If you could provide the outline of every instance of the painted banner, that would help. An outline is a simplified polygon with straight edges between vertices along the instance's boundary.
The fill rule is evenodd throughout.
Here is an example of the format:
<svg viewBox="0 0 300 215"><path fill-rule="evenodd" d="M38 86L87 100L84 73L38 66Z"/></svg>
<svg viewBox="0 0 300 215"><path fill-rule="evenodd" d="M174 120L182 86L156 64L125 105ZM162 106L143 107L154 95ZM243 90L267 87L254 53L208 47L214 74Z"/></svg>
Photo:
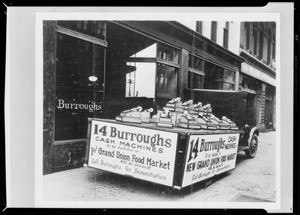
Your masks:
<svg viewBox="0 0 300 215"><path fill-rule="evenodd" d="M214 134L212 135L190 135L189 138L187 152L185 162L183 179L182 186L183 187L190 185L203 180L214 176L214 175L222 173L235 168L237 152L239 138L239 134Z"/></svg>
<svg viewBox="0 0 300 215"><path fill-rule="evenodd" d="M138 127L93 120L91 126L88 166L124 175L128 175L137 178L169 186L173 186L173 181L175 161L177 142L177 133L168 132Z"/></svg>

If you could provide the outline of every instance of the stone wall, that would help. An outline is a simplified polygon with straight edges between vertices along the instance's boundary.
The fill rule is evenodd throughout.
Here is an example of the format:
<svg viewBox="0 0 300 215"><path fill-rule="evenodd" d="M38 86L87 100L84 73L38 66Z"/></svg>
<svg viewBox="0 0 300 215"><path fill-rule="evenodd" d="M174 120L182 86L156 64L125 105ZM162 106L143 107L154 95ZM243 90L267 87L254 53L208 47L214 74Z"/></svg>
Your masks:
<svg viewBox="0 0 300 215"><path fill-rule="evenodd" d="M43 174L51 173L53 166L53 153L54 131L55 109L55 72L56 58L55 54L56 44L56 21L44 21L43 26L43 72L43 77L44 81L43 88L43 146Z"/></svg>
<svg viewBox="0 0 300 215"><path fill-rule="evenodd" d="M262 83L260 88L257 91L256 99L255 103L256 109L256 120L257 126L259 129L259 130L263 131L266 129L265 126L265 100L266 84Z"/></svg>

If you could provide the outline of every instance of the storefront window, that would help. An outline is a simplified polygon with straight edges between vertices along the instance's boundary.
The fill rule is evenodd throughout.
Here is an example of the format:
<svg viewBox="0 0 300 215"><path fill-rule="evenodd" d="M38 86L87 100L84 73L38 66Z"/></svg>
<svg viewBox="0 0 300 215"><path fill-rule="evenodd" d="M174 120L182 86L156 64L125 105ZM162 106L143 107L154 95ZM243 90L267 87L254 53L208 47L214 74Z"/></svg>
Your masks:
<svg viewBox="0 0 300 215"><path fill-rule="evenodd" d="M235 80L235 73L232 71L225 69L224 70L224 79L226 82L230 82L234 83L235 82L234 78Z"/></svg>
<svg viewBox="0 0 300 215"><path fill-rule="evenodd" d="M234 85L233 84L225 83L224 84L224 90L234 90Z"/></svg>
<svg viewBox="0 0 300 215"><path fill-rule="evenodd" d="M177 76L178 72L176 68L168 66L161 64L157 64L156 83L156 96L162 98L172 98L176 97L177 93Z"/></svg>
<svg viewBox="0 0 300 215"><path fill-rule="evenodd" d="M166 46L162 44L158 44L157 55L157 56L160 60L164 60L169 61L173 63L178 64L179 60L178 62L178 56L179 52L176 50L170 47Z"/></svg>
<svg viewBox="0 0 300 215"><path fill-rule="evenodd" d="M189 71L188 74L188 88L191 89L203 89L204 77L205 76ZM192 86L191 84L192 82Z"/></svg>
<svg viewBox="0 0 300 215"><path fill-rule="evenodd" d="M256 93L258 87L258 83L255 78L248 76L244 74L240 74L240 88L248 91L253 91L253 93Z"/></svg>
<svg viewBox="0 0 300 215"><path fill-rule="evenodd" d="M131 71L126 74L126 97L130 97L167 98L172 98L177 96L177 89L179 61L179 51L163 44L155 43L134 54L129 58L127 62L127 66L134 68L134 71Z"/></svg>
<svg viewBox="0 0 300 215"><path fill-rule="evenodd" d="M190 54L189 57L188 66L189 64L188 79L188 88L191 89L201 89L203 88L204 78L204 60Z"/></svg>
<svg viewBox="0 0 300 215"><path fill-rule="evenodd" d="M189 64L188 62L189 67L200 71L204 71L204 60L201 59L192 55L189 55Z"/></svg>
<svg viewBox="0 0 300 215"><path fill-rule="evenodd" d="M59 33L57 33L57 51L56 56L57 58L56 69L55 112L55 140L65 140L86 138L87 131L88 117L100 117L103 109L104 57L105 49L102 47L93 43ZM88 79L92 75L98 77L97 81L93 82Z"/></svg>
<svg viewBox="0 0 300 215"><path fill-rule="evenodd" d="M208 62L206 62L205 65L205 69L204 88L206 89L225 90L234 90L235 88L235 72L228 70Z"/></svg>

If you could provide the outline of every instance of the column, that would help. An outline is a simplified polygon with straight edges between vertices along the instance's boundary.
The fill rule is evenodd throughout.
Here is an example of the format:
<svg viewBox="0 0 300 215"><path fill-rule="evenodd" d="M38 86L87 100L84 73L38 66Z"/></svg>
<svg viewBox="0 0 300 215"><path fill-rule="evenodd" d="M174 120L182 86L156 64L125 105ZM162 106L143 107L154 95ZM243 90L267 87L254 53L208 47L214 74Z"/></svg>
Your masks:
<svg viewBox="0 0 300 215"><path fill-rule="evenodd" d="M256 125L259 129L260 130L265 130L265 98L266 84L262 83L260 88L257 91L255 104L256 108Z"/></svg>
<svg viewBox="0 0 300 215"><path fill-rule="evenodd" d="M266 84L262 83L261 93L260 98L260 104L259 102L257 109L258 107L258 114L259 112L258 117L259 117L258 122L258 127L260 130L264 130L266 129L265 124L265 98L266 88Z"/></svg>
<svg viewBox="0 0 300 215"><path fill-rule="evenodd" d="M265 100L266 88L266 84L262 83L262 95L261 110L261 129L264 130L265 128Z"/></svg>
<svg viewBox="0 0 300 215"><path fill-rule="evenodd" d="M56 21L44 21L43 26L43 46L44 50L43 55L43 77L44 81L43 88L44 88L43 93L44 100L43 105L43 174L47 174L52 172L53 164L53 152L54 134L55 98L55 73L56 55L55 51L56 45Z"/></svg>
<svg viewBox="0 0 300 215"><path fill-rule="evenodd" d="M240 73L241 69L237 70L236 69L235 76L235 89L233 90L238 91L239 91L240 80L240 76L241 74Z"/></svg>

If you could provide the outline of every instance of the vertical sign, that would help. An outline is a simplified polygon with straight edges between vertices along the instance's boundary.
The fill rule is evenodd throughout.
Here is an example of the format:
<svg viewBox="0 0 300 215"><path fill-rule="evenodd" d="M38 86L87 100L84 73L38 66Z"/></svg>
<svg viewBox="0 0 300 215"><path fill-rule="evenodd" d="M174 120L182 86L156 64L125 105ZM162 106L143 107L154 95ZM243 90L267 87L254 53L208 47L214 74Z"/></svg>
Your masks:
<svg viewBox="0 0 300 215"><path fill-rule="evenodd" d="M131 126L113 123L92 120L91 127L88 166L124 175L129 175L141 179L164 185L171 186L173 185L173 181L177 141L177 133L166 132L162 131Z"/></svg>
<svg viewBox="0 0 300 215"><path fill-rule="evenodd" d="M184 187L195 183L214 176L214 175L222 173L235 168L237 151L239 138L239 134L215 134L211 135L189 135L188 147L186 156L182 187Z"/></svg>

